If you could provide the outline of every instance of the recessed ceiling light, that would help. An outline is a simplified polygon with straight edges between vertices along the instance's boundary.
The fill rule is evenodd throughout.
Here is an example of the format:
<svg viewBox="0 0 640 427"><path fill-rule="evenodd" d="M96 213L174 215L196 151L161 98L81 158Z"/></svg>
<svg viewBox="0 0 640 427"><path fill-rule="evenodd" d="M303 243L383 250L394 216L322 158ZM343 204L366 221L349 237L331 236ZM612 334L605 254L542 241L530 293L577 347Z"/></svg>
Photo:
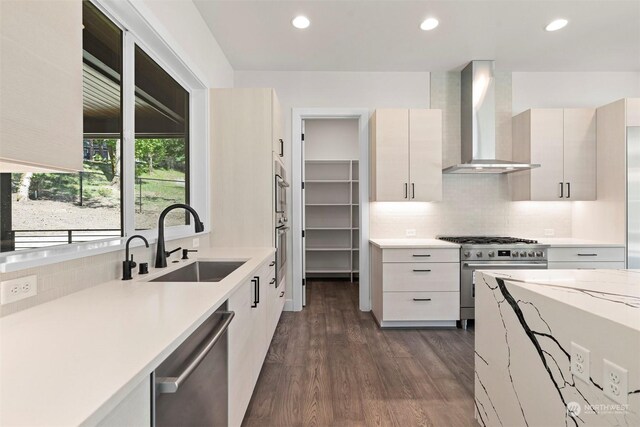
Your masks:
<svg viewBox="0 0 640 427"><path fill-rule="evenodd" d="M297 16L291 21L293 26L296 28L300 29L304 29L308 28L310 24L310 21L306 16L300 15L298 16Z"/></svg>
<svg viewBox="0 0 640 427"><path fill-rule="evenodd" d="M421 23L420 28L425 31L429 31L434 29L439 25L439 21L435 18L427 18Z"/></svg>
<svg viewBox="0 0 640 427"><path fill-rule="evenodd" d="M564 19L560 18L562 19L557 19L549 23L545 28L545 30L550 32L559 30L563 28L568 24L568 20Z"/></svg>

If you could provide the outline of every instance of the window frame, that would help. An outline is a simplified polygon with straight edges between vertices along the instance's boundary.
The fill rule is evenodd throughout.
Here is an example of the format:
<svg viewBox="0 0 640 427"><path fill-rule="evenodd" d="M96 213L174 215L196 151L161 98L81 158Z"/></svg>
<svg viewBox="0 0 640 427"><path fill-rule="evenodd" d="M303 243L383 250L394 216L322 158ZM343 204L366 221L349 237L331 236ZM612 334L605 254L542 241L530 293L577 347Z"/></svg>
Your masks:
<svg viewBox="0 0 640 427"><path fill-rule="evenodd" d="M188 202L199 214L205 225L205 235L210 231L209 174L208 168L209 150L209 92L201 73L180 48L166 29L143 4L119 0L89 0L122 31L123 52L122 87L122 117L123 123L121 148L121 197L122 237L118 237L89 242L68 244L28 250L0 253L0 273L8 272L122 250L127 238L135 234L143 235L152 244L156 242L158 228L135 231L135 45L140 48L189 93L188 158ZM165 239L170 240L196 236L192 220L190 225L173 226L165 228ZM135 241L131 244L138 247L141 242Z"/></svg>

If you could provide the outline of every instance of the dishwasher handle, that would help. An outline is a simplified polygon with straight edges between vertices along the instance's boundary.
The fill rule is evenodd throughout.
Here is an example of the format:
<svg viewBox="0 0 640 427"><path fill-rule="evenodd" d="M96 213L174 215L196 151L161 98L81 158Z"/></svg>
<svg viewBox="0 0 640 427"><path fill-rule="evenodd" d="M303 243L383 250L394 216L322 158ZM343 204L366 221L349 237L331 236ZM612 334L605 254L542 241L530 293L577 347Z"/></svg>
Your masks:
<svg viewBox="0 0 640 427"><path fill-rule="evenodd" d="M176 393L181 385L200 364L227 330L235 314L233 311L222 312L222 320L213 333L211 338L200 352L189 361L186 368L177 377L156 377L155 384L157 392L161 394L170 393Z"/></svg>

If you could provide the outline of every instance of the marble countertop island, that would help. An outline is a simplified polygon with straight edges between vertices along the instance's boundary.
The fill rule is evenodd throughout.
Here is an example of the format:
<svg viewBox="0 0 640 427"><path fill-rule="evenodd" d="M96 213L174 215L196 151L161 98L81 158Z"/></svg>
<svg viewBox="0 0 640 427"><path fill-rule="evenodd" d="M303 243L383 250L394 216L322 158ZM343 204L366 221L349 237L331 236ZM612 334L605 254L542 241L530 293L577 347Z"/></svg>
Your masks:
<svg viewBox="0 0 640 427"><path fill-rule="evenodd" d="M494 272L481 270L476 273L475 386L476 418L481 425L526 425L531 426L564 425L572 426L585 425L640 425L640 270L519 270ZM605 373L606 360L626 369L629 383L614 400L605 393L611 385ZM571 371L571 359L578 360L575 351L577 345L589 351L589 359L583 363L585 371L580 375Z"/></svg>

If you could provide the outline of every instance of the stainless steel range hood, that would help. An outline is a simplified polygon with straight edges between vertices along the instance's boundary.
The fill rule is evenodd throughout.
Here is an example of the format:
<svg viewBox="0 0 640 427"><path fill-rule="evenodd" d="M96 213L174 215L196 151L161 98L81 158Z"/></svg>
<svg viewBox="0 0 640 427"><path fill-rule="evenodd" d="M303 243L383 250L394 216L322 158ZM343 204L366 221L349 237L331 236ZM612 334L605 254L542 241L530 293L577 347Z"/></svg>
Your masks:
<svg viewBox="0 0 640 427"><path fill-rule="evenodd" d="M443 173L484 173L499 174L508 173L535 168L541 166L536 164L526 164L497 159L496 152L496 105L494 67L494 60L471 61L461 72L461 151L462 163L443 169Z"/></svg>

